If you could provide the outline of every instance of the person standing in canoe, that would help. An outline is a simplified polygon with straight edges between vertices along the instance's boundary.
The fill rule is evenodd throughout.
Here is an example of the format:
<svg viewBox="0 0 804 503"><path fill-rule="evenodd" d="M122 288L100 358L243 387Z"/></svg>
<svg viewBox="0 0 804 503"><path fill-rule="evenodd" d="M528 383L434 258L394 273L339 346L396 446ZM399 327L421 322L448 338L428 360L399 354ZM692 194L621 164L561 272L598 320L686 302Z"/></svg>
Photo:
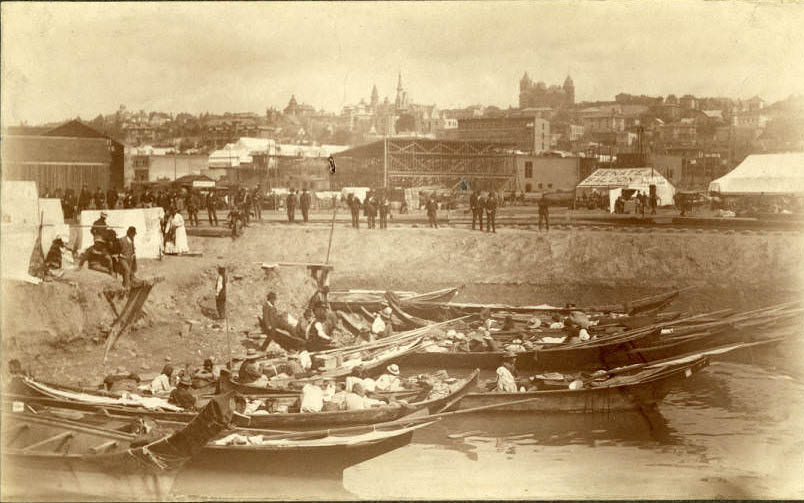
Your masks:
<svg viewBox="0 0 804 503"><path fill-rule="evenodd" d="M518 390L514 375L515 371L515 367L516 355L512 353L508 353L503 357L503 361L501 365L496 371L497 379L495 392L517 392Z"/></svg>

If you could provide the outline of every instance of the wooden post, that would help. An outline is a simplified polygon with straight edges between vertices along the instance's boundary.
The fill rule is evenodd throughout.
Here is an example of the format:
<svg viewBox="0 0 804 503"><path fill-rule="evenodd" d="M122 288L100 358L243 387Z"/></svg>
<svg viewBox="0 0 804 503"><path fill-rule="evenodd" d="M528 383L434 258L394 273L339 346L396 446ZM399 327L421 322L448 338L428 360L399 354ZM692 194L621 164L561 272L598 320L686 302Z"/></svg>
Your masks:
<svg viewBox="0 0 804 503"><path fill-rule="evenodd" d="M331 228L330 233L325 264L329 264L329 260L332 242L334 231L334 227L337 213L338 205L336 201L331 224Z"/></svg>

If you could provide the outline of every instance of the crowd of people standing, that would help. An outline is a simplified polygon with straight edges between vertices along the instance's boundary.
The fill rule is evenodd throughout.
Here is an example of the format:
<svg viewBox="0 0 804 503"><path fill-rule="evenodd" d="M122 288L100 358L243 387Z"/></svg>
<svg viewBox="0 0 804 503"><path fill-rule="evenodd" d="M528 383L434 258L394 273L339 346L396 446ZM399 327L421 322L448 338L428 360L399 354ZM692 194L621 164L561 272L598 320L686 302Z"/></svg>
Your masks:
<svg viewBox="0 0 804 503"><path fill-rule="evenodd" d="M391 214L391 203L384 192L369 191L366 194L362 203L357 194L349 193L346 198L346 206L350 209L353 228L360 228L360 214L361 208L367 220L368 228L374 230L377 226L377 218L379 215L379 229L387 229L388 218Z"/></svg>

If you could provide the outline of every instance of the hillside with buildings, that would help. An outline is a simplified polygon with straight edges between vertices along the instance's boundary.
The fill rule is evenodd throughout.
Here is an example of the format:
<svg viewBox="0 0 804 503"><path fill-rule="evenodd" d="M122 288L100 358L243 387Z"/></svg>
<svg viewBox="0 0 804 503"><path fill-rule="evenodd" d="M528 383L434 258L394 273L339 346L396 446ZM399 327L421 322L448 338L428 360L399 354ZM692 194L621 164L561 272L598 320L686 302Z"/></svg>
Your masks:
<svg viewBox="0 0 804 503"><path fill-rule="evenodd" d="M417 153L442 152L439 166L423 157L404 158L392 153L391 182L405 186L439 184L450 187L462 180L474 180L479 187L528 192L571 189L598 167L653 167L680 189L705 191L710 181L729 172L749 154L804 149L804 97L795 96L769 105L758 96L747 99L685 95L652 96L618 93L612 101L576 102L576 84L569 75L560 86L536 82L526 72L519 82L518 107L474 106L441 110L436 104L420 104L407 91L400 72L392 98L373 86L360 101L333 112L314 107L292 94L284 109L268 108L263 112L228 112L221 114L129 110L124 104L111 114L100 114L92 120L32 127L8 127L3 133L8 152L16 144L15 152L4 159L7 176L25 178L36 162L82 163L81 147L56 146L57 142L70 143L69 138L109 139L116 149L107 163L115 174L102 184L87 175L89 185L119 188L198 175L238 184L262 183L269 187L299 185L318 190L330 190L326 159L336 153L348 173L352 166L384 164L383 176L356 172L354 181L343 176L338 185L361 184L367 179L382 183L388 182L388 138L392 150L406 141ZM504 183L481 168L457 168L468 164L482 165L490 151L509 153ZM61 184L55 179L42 181L43 188ZM360 146L386 145L366 150ZM366 152L380 152L363 159Z"/></svg>

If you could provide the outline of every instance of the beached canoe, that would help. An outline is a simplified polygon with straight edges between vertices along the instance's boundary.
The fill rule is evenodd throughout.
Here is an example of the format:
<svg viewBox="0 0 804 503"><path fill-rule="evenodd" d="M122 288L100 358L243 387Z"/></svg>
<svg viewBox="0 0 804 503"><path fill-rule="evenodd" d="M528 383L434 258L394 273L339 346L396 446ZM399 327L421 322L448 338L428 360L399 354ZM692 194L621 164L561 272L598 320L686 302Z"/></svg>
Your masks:
<svg viewBox="0 0 804 503"><path fill-rule="evenodd" d="M37 495L41 497L87 496L96 495L107 498L163 500L167 498L178 471L210 441L227 428L231 414L230 403L231 395L221 395L218 400L212 401L185 426L173 434L149 442L143 441L136 435L73 421L31 413L22 402L13 404L9 413L4 410L2 419L3 441L2 449L4 497L18 493L28 498Z"/></svg>

